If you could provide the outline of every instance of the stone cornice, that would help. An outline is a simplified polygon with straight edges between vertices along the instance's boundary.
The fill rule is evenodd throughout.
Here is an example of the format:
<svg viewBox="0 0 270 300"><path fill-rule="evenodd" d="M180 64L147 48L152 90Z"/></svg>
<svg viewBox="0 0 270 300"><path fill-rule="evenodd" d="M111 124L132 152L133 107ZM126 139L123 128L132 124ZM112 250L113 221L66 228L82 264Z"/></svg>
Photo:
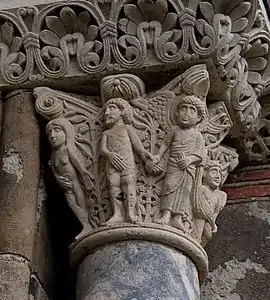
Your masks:
<svg viewBox="0 0 270 300"><path fill-rule="evenodd" d="M40 85L48 85L60 88L71 83L70 78L76 79L76 84L84 84L98 80L105 75L123 72L140 72L146 75L166 70L170 73L184 70L190 66L202 62L206 63L212 80L210 95L216 101L218 97L225 102L235 125L235 134L241 130L247 130L256 124L260 111L259 97L269 91L269 31L265 23L264 16L259 3L254 0L227 3L223 1L189 1L187 8L180 0L160 1L150 5L143 1L114 1L112 6L110 1L87 1L81 0L55 3L45 6L14 9L10 11L0 11L1 36L1 63L0 67L1 77L0 86L6 89L13 89L13 87L32 87Z"/></svg>

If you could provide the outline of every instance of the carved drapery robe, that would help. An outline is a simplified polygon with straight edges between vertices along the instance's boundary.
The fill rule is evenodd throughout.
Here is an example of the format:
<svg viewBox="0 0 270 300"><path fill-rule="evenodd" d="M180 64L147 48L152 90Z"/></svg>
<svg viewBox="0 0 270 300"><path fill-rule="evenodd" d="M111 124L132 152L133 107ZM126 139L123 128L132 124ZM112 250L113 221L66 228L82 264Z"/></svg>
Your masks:
<svg viewBox="0 0 270 300"><path fill-rule="evenodd" d="M168 210L175 214L183 214L191 217L192 212L191 195L192 189L194 185L196 169L196 164L191 164L185 169L181 170L178 166L177 162L182 156L189 157L192 155L196 156L202 161L206 156L206 150L203 138L200 132L193 132L191 136L187 135L181 134L181 129L179 129L177 139L175 135L170 146L170 154L167 165L167 171L164 180L161 203L161 211Z"/></svg>

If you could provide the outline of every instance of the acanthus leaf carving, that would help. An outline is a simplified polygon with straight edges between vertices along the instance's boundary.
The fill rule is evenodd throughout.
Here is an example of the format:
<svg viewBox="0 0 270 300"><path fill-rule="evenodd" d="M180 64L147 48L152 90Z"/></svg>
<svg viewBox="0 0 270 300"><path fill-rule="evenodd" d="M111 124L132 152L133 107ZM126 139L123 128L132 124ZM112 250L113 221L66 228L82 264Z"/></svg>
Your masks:
<svg viewBox="0 0 270 300"><path fill-rule="evenodd" d="M259 119L260 105L257 99L267 91L269 86L269 68L268 63L269 33L266 28L263 14L255 0L243 0L232 3L217 3L211 0L200 1L186 4L173 0L152 1L138 0L131 2L119 1L113 5L105 0L101 9L98 2L81 1L51 4L40 10L33 6L18 9L17 15L4 11L0 13L1 69L3 79L9 84L22 84L28 81L42 81L46 78L56 79L71 75L74 70L80 74L90 74L157 65L171 66L180 63L188 67L195 62L211 58L214 63L231 107L229 111L233 122L237 125L241 124L242 129L248 131ZM104 5L109 7L104 12Z"/></svg>

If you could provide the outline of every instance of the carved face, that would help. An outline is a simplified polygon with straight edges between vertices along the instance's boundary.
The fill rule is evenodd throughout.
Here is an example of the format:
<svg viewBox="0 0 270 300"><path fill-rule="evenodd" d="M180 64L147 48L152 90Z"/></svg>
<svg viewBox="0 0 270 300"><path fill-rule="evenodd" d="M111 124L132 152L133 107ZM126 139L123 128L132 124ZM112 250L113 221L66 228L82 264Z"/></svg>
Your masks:
<svg viewBox="0 0 270 300"><path fill-rule="evenodd" d="M107 106L104 113L104 118L105 124L107 127L111 127L120 119L121 119L122 112L115 104L111 104Z"/></svg>
<svg viewBox="0 0 270 300"><path fill-rule="evenodd" d="M47 132L49 140L53 148L56 149L60 147L65 144L66 140L66 135L62 128L58 125L51 125Z"/></svg>
<svg viewBox="0 0 270 300"><path fill-rule="evenodd" d="M206 184L208 184L210 188L215 189L216 189L220 186L221 182L221 173L219 167L210 167L210 169L206 172L205 179Z"/></svg>
<svg viewBox="0 0 270 300"><path fill-rule="evenodd" d="M200 120L196 106L189 104L183 103L183 104L179 106L177 114L178 121L180 126L186 128L192 127L196 125Z"/></svg>

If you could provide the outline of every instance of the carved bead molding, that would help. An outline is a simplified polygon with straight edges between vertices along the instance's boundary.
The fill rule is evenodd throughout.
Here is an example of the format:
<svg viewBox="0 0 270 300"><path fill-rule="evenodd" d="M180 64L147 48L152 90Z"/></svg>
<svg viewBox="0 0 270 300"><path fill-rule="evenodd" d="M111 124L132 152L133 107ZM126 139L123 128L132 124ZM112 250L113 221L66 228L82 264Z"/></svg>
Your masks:
<svg viewBox="0 0 270 300"><path fill-rule="evenodd" d="M93 77L101 72L108 73L148 68L155 65L164 66L169 69L179 65L187 67L198 62L212 61L216 70L226 104L237 129L247 129L257 121L260 110L260 105L256 98L269 91L269 33L266 27L263 14L257 0L226 1L222 0L191 1L171 0L132 0L104 1L86 1L80 0L51 4L40 10L36 7L20 8L16 12L0 11L0 39L1 57L0 64L2 85L18 85L31 82L40 85L45 81L78 75L88 74Z"/></svg>
<svg viewBox="0 0 270 300"><path fill-rule="evenodd" d="M101 81L101 101L84 101L68 94L45 87L35 87L36 111L48 120L46 131L53 150L50 163L57 181L64 190L67 202L84 228L72 246L73 260L78 260L84 251L106 242L124 239L143 239L162 242L177 248L191 256L197 265L202 280L207 272L207 256L202 248L217 230L215 222L217 216L226 203L226 194L219 189L229 173L234 169L238 162L238 156L235 150L221 143L228 133L233 124L227 109L223 102L212 102L208 105L206 99L210 85L209 76L205 65L201 64L191 67L159 90L146 95L144 82L137 76L130 74L122 74L106 76Z"/></svg>

